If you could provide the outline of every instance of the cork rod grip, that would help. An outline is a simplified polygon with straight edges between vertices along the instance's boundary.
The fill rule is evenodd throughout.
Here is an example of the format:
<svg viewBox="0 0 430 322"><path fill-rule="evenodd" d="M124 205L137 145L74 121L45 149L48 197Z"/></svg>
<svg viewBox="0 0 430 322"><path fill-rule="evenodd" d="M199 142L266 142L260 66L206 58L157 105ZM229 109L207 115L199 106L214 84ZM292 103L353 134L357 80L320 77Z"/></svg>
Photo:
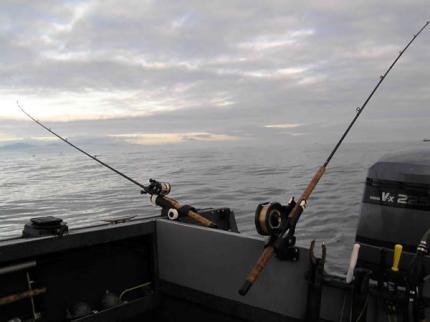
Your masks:
<svg viewBox="0 0 430 322"><path fill-rule="evenodd" d="M197 213L197 212L191 210L190 209L186 215L195 221L205 226L212 228L217 228L217 225L211 221ZM159 198L163 198L161 199L169 204L169 205L177 210L179 210L182 206L179 202L166 196L159 196Z"/></svg>
<svg viewBox="0 0 430 322"><path fill-rule="evenodd" d="M322 165L315 174L313 178L311 180L307 187L303 193L301 197L301 199L307 200L308 199L318 183L320 179L324 174L326 170L326 166Z"/></svg>
<svg viewBox="0 0 430 322"><path fill-rule="evenodd" d="M247 294L247 293L259 276L267 264L273 254L274 250L272 246L267 246L264 250L257 262L248 275L245 282L239 290L239 294L243 296Z"/></svg>
<svg viewBox="0 0 430 322"><path fill-rule="evenodd" d="M288 217L291 219L295 219L295 217L300 216L301 212L303 208L301 210L301 204L303 200L307 201L318 183L320 179L324 174L326 170L326 168L323 164L317 171L302 194L295 206L290 213Z"/></svg>
<svg viewBox="0 0 430 322"><path fill-rule="evenodd" d="M216 224L215 224L211 221L197 213L191 210L189 210L187 216L191 218L197 222L205 226L213 228L217 228Z"/></svg>
<svg viewBox="0 0 430 322"><path fill-rule="evenodd" d="M4 297L0 298L0 306L16 302L23 299L30 298L43 294L47 292L47 288L42 288L38 289L34 289L25 291L21 293L9 295Z"/></svg>

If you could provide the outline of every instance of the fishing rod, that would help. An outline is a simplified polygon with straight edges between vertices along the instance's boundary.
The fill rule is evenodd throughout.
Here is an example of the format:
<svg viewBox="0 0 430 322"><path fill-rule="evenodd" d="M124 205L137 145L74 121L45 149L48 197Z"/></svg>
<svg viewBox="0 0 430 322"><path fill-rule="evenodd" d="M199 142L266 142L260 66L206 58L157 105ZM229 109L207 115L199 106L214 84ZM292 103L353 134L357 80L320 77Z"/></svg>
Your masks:
<svg viewBox="0 0 430 322"><path fill-rule="evenodd" d="M319 168L300 197L297 201L291 200L287 207L288 215L286 219L286 223L282 223L280 218L282 209L278 203L265 205L261 205L257 208L256 217L257 230L263 231L265 235L270 235L270 231L271 225L279 230L274 229L275 234L272 234L268 244L264 249L257 262L248 275L243 285L239 290L239 294L245 296L249 290L258 278L260 274L268 263L274 252L283 249L287 249L293 252L287 255L292 259L297 260L297 254L298 250L292 248L295 244L295 227L302 213L306 206L307 201L321 178L324 174L329 163L370 100L379 87L400 58L418 36L430 23L428 20L400 52L386 71L380 78L378 82L362 105L363 106L357 108L357 112L345 131L326 160ZM271 221L270 215L274 213L275 219Z"/></svg>
<svg viewBox="0 0 430 322"><path fill-rule="evenodd" d="M193 208L189 206L184 206L175 200L167 197L166 195L170 193L171 187L169 183L163 182L159 182L153 179L149 180L149 185L144 185L133 179L125 174L102 161L95 156L88 153L54 131L32 116L21 107L17 100L17 105L22 112L35 123L67 144L90 158L141 188L141 193L150 195L151 204L152 203L159 206L168 211L168 217L173 220L175 220L180 216L187 216L199 223L210 228L217 228L216 224L201 215ZM176 211L172 211L173 208Z"/></svg>

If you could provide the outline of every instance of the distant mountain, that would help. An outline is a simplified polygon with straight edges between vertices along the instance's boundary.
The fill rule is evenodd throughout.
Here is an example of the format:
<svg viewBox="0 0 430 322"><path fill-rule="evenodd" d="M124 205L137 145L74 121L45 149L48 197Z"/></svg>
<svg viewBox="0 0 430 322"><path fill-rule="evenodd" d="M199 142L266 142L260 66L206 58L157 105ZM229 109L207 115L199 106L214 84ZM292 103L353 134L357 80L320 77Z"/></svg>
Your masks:
<svg viewBox="0 0 430 322"><path fill-rule="evenodd" d="M73 151L69 146L60 140L52 141L48 141L25 139L25 140L0 144L0 151L23 152L31 151L32 153L35 151L42 153L43 152L64 152ZM70 139L70 142L85 150L88 150L89 153L101 153L101 151L112 150L129 149L131 144L117 138L103 137L78 137Z"/></svg>
<svg viewBox="0 0 430 322"><path fill-rule="evenodd" d="M19 142L21 143L16 143L8 144L1 146L0 145L0 150L16 151L32 149L33 148L35 148L35 145L27 143L23 143Z"/></svg>

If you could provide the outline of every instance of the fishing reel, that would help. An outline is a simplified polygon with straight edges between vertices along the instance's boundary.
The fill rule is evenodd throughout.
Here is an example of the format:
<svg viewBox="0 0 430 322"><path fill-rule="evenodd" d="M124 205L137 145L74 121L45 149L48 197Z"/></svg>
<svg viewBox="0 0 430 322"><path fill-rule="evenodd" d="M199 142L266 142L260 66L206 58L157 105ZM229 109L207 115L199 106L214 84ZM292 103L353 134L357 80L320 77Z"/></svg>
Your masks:
<svg viewBox="0 0 430 322"><path fill-rule="evenodd" d="M299 250L295 246L296 238L294 235L294 224L288 217L290 213L296 204L294 198L291 198L289 202L286 206L276 202L272 203L263 203L258 205L255 215L255 223L257 232L261 235L270 237L265 247L272 246L275 254L278 259L282 260L297 261L299 257Z"/></svg>
<svg viewBox="0 0 430 322"><path fill-rule="evenodd" d="M288 222L288 215L295 205L296 203L294 199L295 198L291 198L288 205L284 206L276 202L272 203L268 202L260 204L258 206L255 213L255 224L257 232L261 235L266 236L277 236L281 233L287 228Z"/></svg>
<svg viewBox="0 0 430 322"><path fill-rule="evenodd" d="M152 179L149 180L150 184L149 185L144 187L144 190L141 191L142 194L159 195L160 195L164 196L169 194L171 190L171 186L170 183L164 182L160 182L156 180Z"/></svg>

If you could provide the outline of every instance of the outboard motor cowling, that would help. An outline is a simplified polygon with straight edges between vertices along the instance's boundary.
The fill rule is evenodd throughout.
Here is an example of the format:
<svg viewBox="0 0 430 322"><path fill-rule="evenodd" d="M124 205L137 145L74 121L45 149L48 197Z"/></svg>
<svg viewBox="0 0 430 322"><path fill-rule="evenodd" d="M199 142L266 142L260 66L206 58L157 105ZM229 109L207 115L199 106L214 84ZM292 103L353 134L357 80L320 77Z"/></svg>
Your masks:
<svg viewBox="0 0 430 322"><path fill-rule="evenodd" d="M369 168L367 176L356 237L356 241L362 245L359 260L366 262L376 264L380 261L379 250L382 248L393 249L395 244L402 244L405 252L415 252L422 236L430 227L430 149L425 151L412 151L386 155Z"/></svg>

